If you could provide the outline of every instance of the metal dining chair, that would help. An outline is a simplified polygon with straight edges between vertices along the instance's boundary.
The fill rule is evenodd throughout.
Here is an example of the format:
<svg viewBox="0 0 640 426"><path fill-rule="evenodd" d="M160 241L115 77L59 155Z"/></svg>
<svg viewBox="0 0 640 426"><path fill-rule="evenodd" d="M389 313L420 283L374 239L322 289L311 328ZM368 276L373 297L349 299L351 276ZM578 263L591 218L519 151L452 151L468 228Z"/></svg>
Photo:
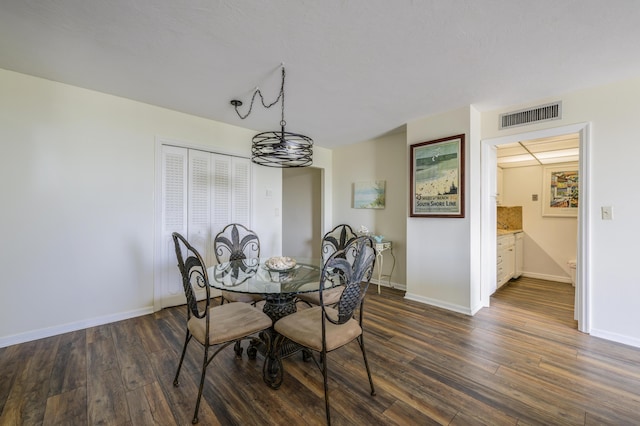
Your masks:
<svg viewBox="0 0 640 426"><path fill-rule="evenodd" d="M272 320L265 314L258 309L246 303L228 303L223 305L211 306L210 287L206 266L201 256L181 234L175 232L172 234L177 259L187 303L186 335L182 352L174 380L174 386L179 386L179 376L189 342L194 338L204 349L204 353L198 394L192 424L198 423L198 413L201 400L207 367L218 353L229 345L251 337L251 336L272 326ZM205 290L206 296L203 304L199 308L195 292ZM217 345L217 347L209 357L209 350Z"/></svg>
<svg viewBox="0 0 640 426"><path fill-rule="evenodd" d="M342 224L335 227L323 236L321 253L323 265L329 257L336 252L343 249L358 236L348 224ZM344 289L341 285L326 290L323 296L323 301L330 306L335 305L338 301ZM298 299L304 302L309 306L320 305L320 296L319 292L311 292L298 295Z"/></svg>
<svg viewBox="0 0 640 426"><path fill-rule="evenodd" d="M324 384L325 405L327 425L331 423L328 381L328 362L327 353L340 348L356 339L361 350L371 389L371 396L376 394L365 350L363 325L364 301L375 263L376 254L372 238L363 236L355 239L342 250L336 252L327 259L322 270L320 284L320 305L302 310L287 316L275 322L274 328L278 335L275 342L276 348L288 339L306 348L315 364L322 372ZM334 309L323 302L324 285L336 275L340 274L344 282L344 289ZM359 318L354 317L357 311Z"/></svg>
<svg viewBox="0 0 640 426"><path fill-rule="evenodd" d="M233 223L224 227L214 238L214 253L218 264L235 260L242 260L252 258L258 258L260 255L260 242L256 233L242 225L237 223ZM263 300L263 297L259 295L238 293L222 290L222 303L226 302L241 302L250 303L255 306L257 302Z"/></svg>

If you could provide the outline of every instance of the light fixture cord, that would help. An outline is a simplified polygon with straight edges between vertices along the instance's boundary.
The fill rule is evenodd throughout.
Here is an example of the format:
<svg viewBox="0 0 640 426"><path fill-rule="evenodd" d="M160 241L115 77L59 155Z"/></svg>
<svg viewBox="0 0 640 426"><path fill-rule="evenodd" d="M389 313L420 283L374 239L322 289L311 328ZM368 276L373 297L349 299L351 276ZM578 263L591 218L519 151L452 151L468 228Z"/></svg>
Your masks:
<svg viewBox="0 0 640 426"><path fill-rule="evenodd" d="M256 96L260 96L261 103L267 110L273 106L281 100L281 125L283 129L286 124L284 117L284 95L285 73L285 69L282 65L282 77L281 88L278 97L271 104L266 104L263 96L259 88L254 91L249 108L246 114L244 115L241 114L238 109L238 105L235 105L235 110L238 115L241 119L247 118L250 114L252 110L255 100Z"/></svg>

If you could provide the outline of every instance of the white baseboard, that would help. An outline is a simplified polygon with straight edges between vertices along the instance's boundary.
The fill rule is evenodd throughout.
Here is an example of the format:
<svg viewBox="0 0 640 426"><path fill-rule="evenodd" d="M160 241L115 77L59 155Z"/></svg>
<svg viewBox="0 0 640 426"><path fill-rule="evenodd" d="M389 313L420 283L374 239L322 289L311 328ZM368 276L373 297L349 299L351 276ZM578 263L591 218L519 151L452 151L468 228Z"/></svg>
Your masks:
<svg viewBox="0 0 640 426"><path fill-rule="evenodd" d="M185 305L186 303L186 297L183 293L170 296L165 296L158 305L162 307L158 310L170 307ZM199 289L201 290L196 291L196 299L199 301L206 299L206 291L203 289ZM210 291L210 297L213 298L221 296L221 291L217 289L212 288Z"/></svg>
<svg viewBox="0 0 640 426"><path fill-rule="evenodd" d="M592 336L601 338L615 342L624 344L635 347L640 348L640 339L619 334L597 329L592 328L589 334Z"/></svg>
<svg viewBox="0 0 640 426"><path fill-rule="evenodd" d="M101 325L136 317L148 314L153 313L153 307L145 307L145 308L102 316L56 326L16 334L0 338L0 348L44 338Z"/></svg>
<svg viewBox="0 0 640 426"><path fill-rule="evenodd" d="M560 282L567 283L571 283L571 281L570 277L566 276L559 276L544 274L535 273L529 272L524 272L523 270L522 276L525 277L544 280Z"/></svg>
<svg viewBox="0 0 640 426"><path fill-rule="evenodd" d="M406 291L406 286L405 284L401 284L394 282L389 283L389 281L382 279L379 284L382 287L386 287L399 290ZM371 285L378 285L378 280L373 278L372 278L370 282Z"/></svg>
<svg viewBox="0 0 640 426"><path fill-rule="evenodd" d="M167 308L169 307L178 306L186 304L186 298L184 293L170 296L165 296L161 301L161 309ZM200 295L196 294L197 299L199 300L201 299Z"/></svg>
<svg viewBox="0 0 640 426"><path fill-rule="evenodd" d="M473 315L472 310L466 307L459 305L449 303L434 299L429 298L409 293L405 293L405 299L406 299L429 305L468 315L470 316Z"/></svg>

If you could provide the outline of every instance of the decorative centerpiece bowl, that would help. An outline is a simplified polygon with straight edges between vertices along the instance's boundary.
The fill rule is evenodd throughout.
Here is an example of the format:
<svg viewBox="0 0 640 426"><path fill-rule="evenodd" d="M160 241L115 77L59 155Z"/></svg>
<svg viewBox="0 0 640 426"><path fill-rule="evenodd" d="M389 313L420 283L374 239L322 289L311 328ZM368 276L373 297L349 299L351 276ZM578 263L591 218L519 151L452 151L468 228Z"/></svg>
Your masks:
<svg viewBox="0 0 640 426"><path fill-rule="evenodd" d="M370 234L370 232L368 228L363 225L362 224L357 232L358 237L359 236L369 236Z"/></svg>
<svg viewBox="0 0 640 426"><path fill-rule="evenodd" d="M290 257L277 256L269 258L265 261L265 265L267 269L274 271L287 271L293 269L296 265L296 260Z"/></svg>

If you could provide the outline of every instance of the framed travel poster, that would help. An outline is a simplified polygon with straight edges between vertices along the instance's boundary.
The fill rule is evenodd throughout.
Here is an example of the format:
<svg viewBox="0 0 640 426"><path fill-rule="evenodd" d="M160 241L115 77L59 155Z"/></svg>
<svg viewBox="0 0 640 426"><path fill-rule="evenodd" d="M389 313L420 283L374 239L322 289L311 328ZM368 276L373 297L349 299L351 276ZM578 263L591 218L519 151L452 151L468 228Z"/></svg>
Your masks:
<svg viewBox="0 0 640 426"><path fill-rule="evenodd" d="M464 218L464 170L465 134L453 136L410 145L410 217Z"/></svg>

